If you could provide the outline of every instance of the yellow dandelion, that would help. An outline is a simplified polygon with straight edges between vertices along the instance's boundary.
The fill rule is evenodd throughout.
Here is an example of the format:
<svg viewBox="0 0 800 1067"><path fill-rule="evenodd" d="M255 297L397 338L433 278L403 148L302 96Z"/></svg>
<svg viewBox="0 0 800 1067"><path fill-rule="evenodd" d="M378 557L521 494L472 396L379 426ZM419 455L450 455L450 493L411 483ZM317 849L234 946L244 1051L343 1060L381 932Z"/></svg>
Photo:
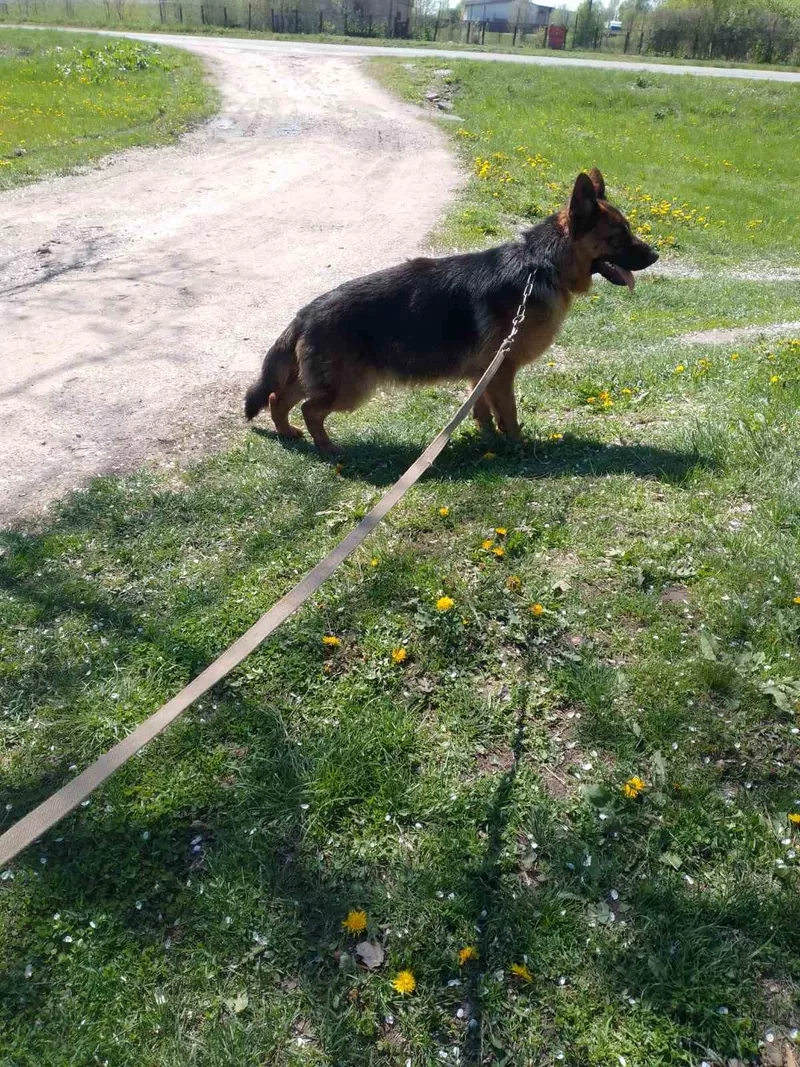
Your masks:
<svg viewBox="0 0 800 1067"><path fill-rule="evenodd" d="M410 970L401 970L392 981L392 985L395 990L402 995L412 994L416 988L416 980L413 974Z"/></svg>
<svg viewBox="0 0 800 1067"><path fill-rule="evenodd" d="M499 536L503 537L507 535L507 528L503 527L495 527L495 533Z"/></svg>
<svg viewBox="0 0 800 1067"><path fill-rule="evenodd" d="M538 617L544 614L544 606L540 603L535 603L531 606L530 610L533 615Z"/></svg>
<svg viewBox="0 0 800 1067"><path fill-rule="evenodd" d="M733 362L739 359L739 352L735 352L731 354L730 358Z"/></svg>
<svg viewBox="0 0 800 1067"><path fill-rule="evenodd" d="M370 561L370 566L374 568L379 566L379 562L380 562L378 557L373 557Z"/></svg>
<svg viewBox="0 0 800 1067"><path fill-rule="evenodd" d="M448 612L454 607L454 600L448 596L441 596L436 602L436 607L439 612Z"/></svg>
<svg viewBox="0 0 800 1067"><path fill-rule="evenodd" d="M790 813L788 816L788 820L791 824L796 826L800 826L800 813Z"/></svg>
<svg viewBox="0 0 800 1067"><path fill-rule="evenodd" d="M341 643L340 638L334 635L325 635L322 639L323 645L327 647L334 648L339 647Z"/></svg>
<svg viewBox="0 0 800 1067"><path fill-rule="evenodd" d="M611 399L611 393L607 390L603 390L598 393L598 399L605 403Z"/></svg>
<svg viewBox="0 0 800 1067"><path fill-rule="evenodd" d="M632 395L632 391L629 387L625 387L620 390L622 396L628 396Z"/></svg>
<svg viewBox="0 0 800 1067"><path fill-rule="evenodd" d="M363 933L367 927L367 915L365 911L361 910L350 910L345 918L342 922L342 926L351 934L356 935Z"/></svg>
<svg viewBox="0 0 800 1067"><path fill-rule="evenodd" d="M450 510L448 506L443 506L439 508L438 513L440 517L445 518L449 516Z"/></svg>
<svg viewBox="0 0 800 1067"><path fill-rule="evenodd" d="M485 550L490 550L493 546L493 541L490 539L484 539L481 546Z"/></svg>
<svg viewBox="0 0 800 1067"><path fill-rule="evenodd" d="M495 460L496 456L496 453L489 451L487 451L482 458L487 461Z"/></svg>
<svg viewBox="0 0 800 1067"><path fill-rule="evenodd" d="M676 374L680 374L685 372L685 367L683 364L679 364L675 367L674 372Z"/></svg>
<svg viewBox="0 0 800 1067"><path fill-rule="evenodd" d="M623 794L628 798L632 799L637 798L646 787L645 783L639 776L632 776L622 787Z"/></svg>
<svg viewBox="0 0 800 1067"><path fill-rule="evenodd" d="M533 975L527 966L524 964L513 963L510 968L510 972L514 977L519 979L524 982L529 983L533 981Z"/></svg>
<svg viewBox="0 0 800 1067"><path fill-rule="evenodd" d="M479 960L479 952L475 946L469 945L459 950L458 957L459 965L464 966L469 961Z"/></svg>
<svg viewBox="0 0 800 1067"><path fill-rule="evenodd" d="M563 433L553 433L548 436L551 441L559 441L563 439Z"/></svg>
<svg viewBox="0 0 800 1067"><path fill-rule="evenodd" d="M398 647L392 651L391 655L392 659L395 664L401 664L406 661L408 654L406 649L402 647Z"/></svg>
<svg viewBox="0 0 800 1067"><path fill-rule="evenodd" d="M522 584L520 577L515 575L511 575L506 580L506 586L510 591L515 592L520 591Z"/></svg>
<svg viewBox="0 0 800 1067"><path fill-rule="evenodd" d="M595 396L591 396L586 398L586 404L590 405L596 403L597 398Z"/></svg>
<svg viewBox="0 0 800 1067"><path fill-rule="evenodd" d="M498 545L492 549L493 554L498 558L504 557L505 553L505 547Z"/></svg>
<svg viewBox="0 0 800 1067"><path fill-rule="evenodd" d="M779 383L781 380L781 376L776 374L771 376L770 380L770 384L774 385Z"/></svg>
<svg viewBox="0 0 800 1067"><path fill-rule="evenodd" d="M800 595L793 597L793 603L797 605L800 605Z"/></svg>

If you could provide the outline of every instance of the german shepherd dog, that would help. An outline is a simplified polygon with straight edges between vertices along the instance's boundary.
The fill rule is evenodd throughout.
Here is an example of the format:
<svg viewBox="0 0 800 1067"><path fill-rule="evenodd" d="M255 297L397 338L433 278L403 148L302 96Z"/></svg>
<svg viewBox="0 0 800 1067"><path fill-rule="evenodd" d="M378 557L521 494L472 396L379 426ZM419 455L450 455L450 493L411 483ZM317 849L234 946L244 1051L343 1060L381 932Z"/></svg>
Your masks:
<svg viewBox="0 0 800 1067"><path fill-rule="evenodd" d="M523 234L520 239L484 251L436 259L418 258L343 284L303 307L265 356L260 377L246 392L245 415L250 420L268 406L278 435L288 438L301 437L303 432L289 423L289 411L302 400L303 418L316 447L328 454L338 451L325 430L325 418L333 411L350 411L365 401L382 381L412 383L451 379L478 381L508 333L529 273L534 279L524 322L510 352L473 412L480 426L490 429L495 421L499 430L515 440L520 438L513 383L517 371L543 354L557 336L575 294L589 292L595 272L616 285L634 286L633 273L655 264L659 254L633 234L625 215L606 201L604 179L597 169L578 175L568 206Z"/></svg>

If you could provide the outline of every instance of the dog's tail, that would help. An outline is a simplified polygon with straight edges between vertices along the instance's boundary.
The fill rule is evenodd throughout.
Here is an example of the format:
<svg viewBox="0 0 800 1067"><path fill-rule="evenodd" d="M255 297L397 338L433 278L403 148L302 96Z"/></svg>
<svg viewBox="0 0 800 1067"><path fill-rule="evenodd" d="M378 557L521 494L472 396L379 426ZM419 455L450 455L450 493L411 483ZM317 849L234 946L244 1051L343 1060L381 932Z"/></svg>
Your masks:
<svg viewBox="0 0 800 1067"><path fill-rule="evenodd" d="M296 377L295 368L296 361L295 348L300 332L296 318L280 336L267 353L264 359L260 376L248 389L245 398L244 410L247 420L251 420L268 406L271 395L284 387L291 378Z"/></svg>

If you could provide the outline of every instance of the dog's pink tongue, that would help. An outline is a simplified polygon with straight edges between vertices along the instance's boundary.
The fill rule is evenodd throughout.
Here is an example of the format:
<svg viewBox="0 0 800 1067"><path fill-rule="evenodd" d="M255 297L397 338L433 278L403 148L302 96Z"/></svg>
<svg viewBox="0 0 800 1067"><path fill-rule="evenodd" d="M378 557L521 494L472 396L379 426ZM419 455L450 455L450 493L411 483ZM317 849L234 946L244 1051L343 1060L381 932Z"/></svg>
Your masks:
<svg viewBox="0 0 800 1067"><path fill-rule="evenodd" d="M616 267L630 291L633 291L635 286L635 279L633 273L621 267Z"/></svg>

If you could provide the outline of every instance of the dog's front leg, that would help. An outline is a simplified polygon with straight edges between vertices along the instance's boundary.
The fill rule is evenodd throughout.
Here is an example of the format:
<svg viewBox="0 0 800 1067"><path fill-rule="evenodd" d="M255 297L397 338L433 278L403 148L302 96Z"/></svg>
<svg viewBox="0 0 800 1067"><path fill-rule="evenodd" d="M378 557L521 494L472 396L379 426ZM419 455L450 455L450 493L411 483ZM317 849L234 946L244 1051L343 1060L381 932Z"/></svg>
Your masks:
<svg viewBox="0 0 800 1067"><path fill-rule="evenodd" d="M481 429L490 431L494 429L494 423L490 405L484 393L475 403L472 413L473 417ZM474 388L479 379L471 379L470 385Z"/></svg>
<svg viewBox="0 0 800 1067"><path fill-rule="evenodd" d="M503 364L490 384L487 389L488 398L496 419L498 429L513 440L520 440L522 435L518 421L516 404L514 392L514 379L516 372L516 367L509 364Z"/></svg>

